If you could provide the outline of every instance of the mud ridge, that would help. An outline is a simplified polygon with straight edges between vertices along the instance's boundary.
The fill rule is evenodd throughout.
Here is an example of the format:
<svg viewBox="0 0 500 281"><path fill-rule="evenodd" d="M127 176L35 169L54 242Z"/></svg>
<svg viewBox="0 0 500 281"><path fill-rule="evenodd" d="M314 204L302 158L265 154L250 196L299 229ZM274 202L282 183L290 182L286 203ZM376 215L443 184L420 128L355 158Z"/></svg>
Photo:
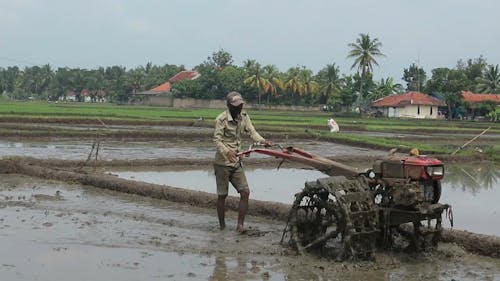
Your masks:
<svg viewBox="0 0 500 281"><path fill-rule="evenodd" d="M89 173L85 171L76 169L71 170L60 168L49 168L37 165L33 163L21 160L11 159L6 160L0 160L0 173L13 173L48 179L79 183L85 185L89 185L101 188L159 199L163 199L179 203L187 204L199 207L212 208L216 205L217 195L205 192L188 190L181 188L122 179L111 175L100 173ZM290 206L286 204L255 200L250 199L248 214L256 216L262 216L273 219L281 220L285 220ZM226 209L237 211L238 209L239 198L232 196L228 196L226 203Z"/></svg>

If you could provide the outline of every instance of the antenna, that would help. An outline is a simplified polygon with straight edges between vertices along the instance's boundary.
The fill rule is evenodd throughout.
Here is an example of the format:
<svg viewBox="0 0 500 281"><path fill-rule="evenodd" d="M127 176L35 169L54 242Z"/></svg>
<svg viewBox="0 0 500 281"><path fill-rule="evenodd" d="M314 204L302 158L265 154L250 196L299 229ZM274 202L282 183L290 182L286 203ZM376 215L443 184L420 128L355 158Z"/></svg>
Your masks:
<svg viewBox="0 0 500 281"><path fill-rule="evenodd" d="M417 92L420 92L420 79L419 75L420 63L420 51L418 51L417 54L417 75L416 73L417 77Z"/></svg>

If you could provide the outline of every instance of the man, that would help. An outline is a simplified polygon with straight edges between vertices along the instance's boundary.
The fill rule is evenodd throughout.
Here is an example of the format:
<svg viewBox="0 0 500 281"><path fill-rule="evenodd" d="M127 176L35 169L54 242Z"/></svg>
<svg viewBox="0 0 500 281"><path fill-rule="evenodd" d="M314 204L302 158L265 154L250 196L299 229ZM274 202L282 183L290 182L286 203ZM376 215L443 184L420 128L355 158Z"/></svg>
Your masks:
<svg viewBox="0 0 500 281"><path fill-rule="evenodd" d="M330 130L330 132L339 132L339 127L335 120L333 118L329 118L327 122L327 124Z"/></svg>
<svg viewBox="0 0 500 281"><path fill-rule="evenodd" d="M228 194L229 181L240 195L238 211L238 220L236 230L241 233L244 232L244 220L248 207L248 201L250 192L246 177L239 158L237 154L240 150L242 135L246 134L255 142L263 143L267 146L271 146L272 142L266 140L257 132L252 124L248 115L243 109L244 101L240 93L236 92L230 92L226 97L227 110L223 112L216 118L214 136L214 141L216 145L216 152L214 164L218 197L217 204L217 211L220 229L225 229L225 201Z"/></svg>

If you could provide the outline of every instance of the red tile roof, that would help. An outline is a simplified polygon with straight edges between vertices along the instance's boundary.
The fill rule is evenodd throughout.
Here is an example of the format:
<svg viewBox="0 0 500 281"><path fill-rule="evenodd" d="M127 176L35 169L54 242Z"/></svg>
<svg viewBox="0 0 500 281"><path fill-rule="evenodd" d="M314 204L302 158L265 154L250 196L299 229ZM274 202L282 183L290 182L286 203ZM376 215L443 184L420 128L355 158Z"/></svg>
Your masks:
<svg viewBox="0 0 500 281"><path fill-rule="evenodd" d="M169 82L165 82L167 83L164 83L150 90L150 91L158 93L169 92L171 86Z"/></svg>
<svg viewBox="0 0 500 281"><path fill-rule="evenodd" d="M486 101L492 101L498 103L496 104L500 104L500 94L476 94L469 91L462 91L462 95L463 99L465 102L474 103L478 103Z"/></svg>
<svg viewBox="0 0 500 281"><path fill-rule="evenodd" d="M178 73L169 79L168 81L172 83L178 82L184 80L193 80L199 77L200 75L197 71L193 70L194 71L182 71Z"/></svg>
<svg viewBox="0 0 500 281"><path fill-rule="evenodd" d="M444 102L438 99L422 93L420 92L407 92L407 93L395 95L390 95L375 101L370 105L373 107L401 107L412 104L419 105L431 105L444 106L445 104Z"/></svg>

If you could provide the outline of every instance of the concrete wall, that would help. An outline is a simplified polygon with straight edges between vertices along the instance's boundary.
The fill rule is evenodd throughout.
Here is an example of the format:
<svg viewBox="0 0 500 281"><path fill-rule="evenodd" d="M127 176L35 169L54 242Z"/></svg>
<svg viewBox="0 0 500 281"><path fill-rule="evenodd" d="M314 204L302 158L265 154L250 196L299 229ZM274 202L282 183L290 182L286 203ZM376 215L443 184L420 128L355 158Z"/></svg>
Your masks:
<svg viewBox="0 0 500 281"><path fill-rule="evenodd" d="M436 119L438 114L438 111L437 106L423 105L408 105L406 106L401 108L400 113L400 117L424 119Z"/></svg>
<svg viewBox="0 0 500 281"><path fill-rule="evenodd" d="M142 105L157 106L161 107L188 108L201 108L222 109L226 109L226 104L225 100L209 100L186 98L174 98L170 96L147 96L141 99L143 100L133 102L133 104ZM321 110L321 106L313 106L309 107L305 106L293 106L277 105L269 106L262 104L261 107L262 109L285 110L308 111ZM255 104L245 104L245 108L256 108L259 106Z"/></svg>
<svg viewBox="0 0 500 281"><path fill-rule="evenodd" d="M383 115L387 117L402 118L408 118L429 119L438 119L438 106L422 105L408 105L403 107L386 107L382 109Z"/></svg>

